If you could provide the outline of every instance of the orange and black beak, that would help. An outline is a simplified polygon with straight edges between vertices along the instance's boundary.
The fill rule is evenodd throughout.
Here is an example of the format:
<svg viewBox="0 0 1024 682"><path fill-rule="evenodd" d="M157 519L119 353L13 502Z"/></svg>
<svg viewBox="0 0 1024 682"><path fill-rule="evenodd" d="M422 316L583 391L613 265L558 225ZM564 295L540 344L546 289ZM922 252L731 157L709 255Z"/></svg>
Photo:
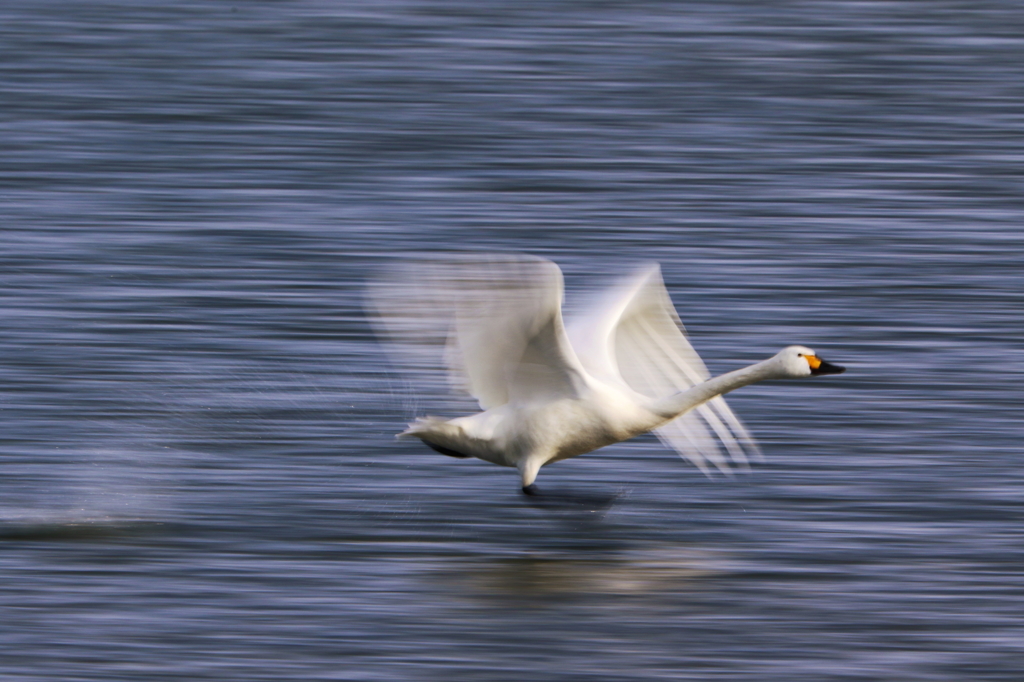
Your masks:
<svg viewBox="0 0 1024 682"><path fill-rule="evenodd" d="M845 372L846 368L841 366L836 365L829 363L814 355L804 355L805 359L807 360L810 367L812 376L816 376L834 374L839 374Z"/></svg>

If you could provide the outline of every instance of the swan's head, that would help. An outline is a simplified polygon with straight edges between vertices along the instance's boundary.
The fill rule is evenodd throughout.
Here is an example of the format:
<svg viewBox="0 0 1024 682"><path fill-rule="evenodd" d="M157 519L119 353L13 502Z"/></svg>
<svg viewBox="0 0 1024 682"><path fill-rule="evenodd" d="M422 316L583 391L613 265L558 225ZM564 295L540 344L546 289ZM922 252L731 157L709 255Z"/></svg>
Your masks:
<svg viewBox="0 0 1024 682"><path fill-rule="evenodd" d="M774 359L781 374L789 378L798 378L831 374L838 374L845 371L845 367L836 365L826 362L815 354L814 350L801 346L789 346L776 355Z"/></svg>

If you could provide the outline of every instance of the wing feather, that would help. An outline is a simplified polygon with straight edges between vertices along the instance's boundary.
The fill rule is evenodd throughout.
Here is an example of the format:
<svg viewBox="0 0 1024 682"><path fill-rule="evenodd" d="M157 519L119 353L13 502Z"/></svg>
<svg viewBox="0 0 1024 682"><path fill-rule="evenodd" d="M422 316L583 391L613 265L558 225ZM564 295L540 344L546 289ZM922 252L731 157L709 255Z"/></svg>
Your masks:
<svg viewBox="0 0 1024 682"><path fill-rule="evenodd" d="M380 337L387 339L394 358L407 369L429 374L446 373L451 388L471 394L485 410L513 401L527 401L543 397L562 396L577 397L584 386L583 371L566 336L562 318L563 279L559 267L550 261L526 256L477 255L412 261L396 268L370 286L368 298L371 317Z"/></svg>
<svg viewBox="0 0 1024 682"><path fill-rule="evenodd" d="M645 267L596 300L569 324L569 336L585 369L605 381L614 381L650 399L662 398L688 389L710 378L710 373L686 337L685 330L665 289L657 263ZM746 467L749 453L759 457L760 452L748 432L722 397L717 397L707 403L658 428L655 432L662 441L707 474L711 465L728 474L731 465Z"/></svg>

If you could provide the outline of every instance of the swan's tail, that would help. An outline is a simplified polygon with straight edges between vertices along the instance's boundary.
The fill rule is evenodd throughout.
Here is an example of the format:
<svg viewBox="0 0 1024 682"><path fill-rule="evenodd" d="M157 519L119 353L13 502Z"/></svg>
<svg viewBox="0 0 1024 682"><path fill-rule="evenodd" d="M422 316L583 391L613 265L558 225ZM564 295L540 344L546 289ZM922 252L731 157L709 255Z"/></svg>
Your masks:
<svg viewBox="0 0 1024 682"><path fill-rule="evenodd" d="M414 437L423 440L428 439L431 435L444 434L455 428L446 420L441 418L430 416L417 418L414 422L409 423L406 429L400 433L396 435L396 439L405 439Z"/></svg>
<svg viewBox="0 0 1024 682"><path fill-rule="evenodd" d="M468 458L472 456L461 451L458 447L462 433L461 428L442 418L429 417L419 418L409 424L407 429L396 436L397 439L418 438L430 448L442 454L461 459Z"/></svg>

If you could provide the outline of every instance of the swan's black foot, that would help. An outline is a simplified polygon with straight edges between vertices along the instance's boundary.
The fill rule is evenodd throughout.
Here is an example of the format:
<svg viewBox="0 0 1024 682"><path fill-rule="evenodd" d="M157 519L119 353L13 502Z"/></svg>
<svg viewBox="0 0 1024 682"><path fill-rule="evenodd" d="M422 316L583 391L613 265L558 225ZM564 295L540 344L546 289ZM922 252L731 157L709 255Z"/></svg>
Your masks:
<svg viewBox="0 0 1024 682"><path fill-rule="evenodd" d="M540 492L536 484L530 484L530 485L522 487L522 492L529 496L536 496L540 494Z"/></svg>
<svg viewBox="0 0 1024 682"><path fill-rule="evenodd" d="M424 444L435 451L448 456L456 458L468 458L471 456L432 443L424 440Z"/></svg>

